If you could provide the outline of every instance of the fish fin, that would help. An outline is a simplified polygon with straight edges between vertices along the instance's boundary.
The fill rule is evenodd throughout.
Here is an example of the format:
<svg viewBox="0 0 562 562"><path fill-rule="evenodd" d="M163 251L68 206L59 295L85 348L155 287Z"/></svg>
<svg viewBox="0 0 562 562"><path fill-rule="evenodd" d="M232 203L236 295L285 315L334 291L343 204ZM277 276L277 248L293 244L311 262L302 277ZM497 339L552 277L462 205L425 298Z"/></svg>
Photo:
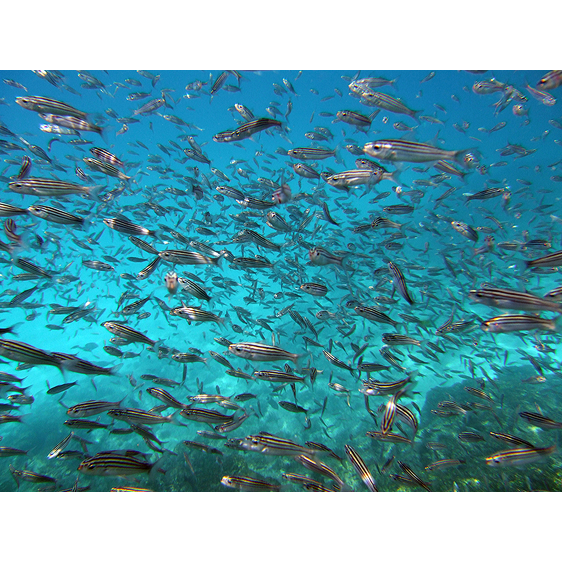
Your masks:
<svg viewBox="0 0 562 562"><path fill-rule="evenodd" d="M102 191L108 187L107 185L97 185L90 187L88 191L88 196L97 202L101 202L101 200L99 196L101 192Z"/></svg>

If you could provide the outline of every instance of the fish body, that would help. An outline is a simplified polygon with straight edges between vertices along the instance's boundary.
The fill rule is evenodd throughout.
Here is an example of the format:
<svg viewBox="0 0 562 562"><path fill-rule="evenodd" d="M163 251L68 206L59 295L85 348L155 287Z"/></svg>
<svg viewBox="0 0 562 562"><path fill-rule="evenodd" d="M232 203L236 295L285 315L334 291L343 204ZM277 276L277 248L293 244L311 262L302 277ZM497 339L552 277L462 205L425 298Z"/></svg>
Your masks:
<svg viewBox="0 0 562 562"><path fill-rule="evenodd" d="M504 333L516 331L531 331L535 330L544 331L557 331L560 323L561 315L556 319L548 319L535 316L505 314L483 321L480 326L483 331L494 333Z"/></svg>
<svg viewBox="0 0 562 562"><path fill-rule="evenodd" d="M89 195L94 192L92 188L64 181L55 180L48 178L29 178L8 183L9 189L17 193L37 196L58 197L62 197L73 194L82 194Z"/></svg>
<svg viewBox="0 0 562 562"><path fill-rule="evenodd" d="M63 102L54 99L38 96L16 97L16 103L22 108L40 113L67 116L71 116L82 119L87 119L88 115L87 113L79 110Z"/></svg>
<svg viewBox="0 0 562 562"><path fill-rule="evenodd" d="M129 341L134 342L145 343L153 346L156 342L140 332L122 323L111 321L105 321L101 325L116 336L121 337Z"/></svg>
<svg viewBox="0 0 562 562"><path fill-rule="evenodd" d="M309 250L309 257L311 261L314 265L320 266L329 265L337 265L343 268L343 263L344 257L339 257L331 253L324 248L319 246L317 246Z"/></svg>
<svg viewBox="0 0 562 562"><path fill-rule="evenodd" d="M84 474L99 476L124 476L141 473L149 473L156 468L157 463L150 463L133 456L124 455L113 453L99 453L93 457L87 458L80 463L77 470Z"/></svg>
<svg viewBox="0 0 562 562"><path fill-rule="evenodd" d="M363 148L365 154L384 161L395 162L412 162L416 163L431 162L442 160L454 161L462 165L467 165L466 158L469 153L470 149L458 150L443 150L428 144L412 142L398 139L384 139L382 140L366 143Z"/></svg>
<svg viewBox="0 0 562 562"><path fill-rule="evenodd" d="M492 287L483 287L483 288L469 291L468 297L476 303L503 309L534 311L549 311L562 313L562 303L557 303L550 299L539 297L529 293L516 291L511 289Z"/></svg>
<svg viewBox="0 0 562 562"><path fill-rule="evenodd" d="M234 343L229 346L229 352L238 357L254 361L290 361L296 364L300 357L299 354L290 352L278 347L260 343L250 342L244 342L240 343Z"/></svg>
<svg viewBox="0 0 562 562"><path fill-rule="evenodd" d="M543 448L519 448L502 451L490 456L486 458L486 464L492 466L518 466L544 460L547 457L555 452L557 446L553 445L552 446Z"/></svg>
<svg viewBox="0 0 562 562"><path fill-rule="evenodd" d="M237 489L237 490L245 492L280 492L280 485L270 483L259 479L247 477L226 475L222 477L221 484L229 488Z"/></svg>

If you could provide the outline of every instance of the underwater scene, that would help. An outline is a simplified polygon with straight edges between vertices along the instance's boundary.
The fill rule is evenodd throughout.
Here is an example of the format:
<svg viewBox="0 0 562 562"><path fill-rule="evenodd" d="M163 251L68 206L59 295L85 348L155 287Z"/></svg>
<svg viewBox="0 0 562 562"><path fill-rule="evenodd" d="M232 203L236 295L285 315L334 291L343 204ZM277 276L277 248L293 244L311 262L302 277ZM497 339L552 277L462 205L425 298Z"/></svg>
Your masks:
<svg viewBox="0 0 562 562"><path fill-rule="evenodd" d="M558 442L562 423L561 347L562 313L562 114L557 103L562 71L535 70L145 71L0 71L0 363L0 491L315 492L513 492L562 490L562 457Z"/></svg>

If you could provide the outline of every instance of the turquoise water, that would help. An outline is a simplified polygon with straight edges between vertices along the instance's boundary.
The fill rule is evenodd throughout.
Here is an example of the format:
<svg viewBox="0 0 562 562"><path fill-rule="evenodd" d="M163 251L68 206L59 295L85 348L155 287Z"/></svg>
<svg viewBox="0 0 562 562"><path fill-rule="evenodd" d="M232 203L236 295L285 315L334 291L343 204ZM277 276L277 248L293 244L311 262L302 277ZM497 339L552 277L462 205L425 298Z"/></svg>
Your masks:
<svg viewBox="0 0 562 562"><path fill-rule="evenodd" d="M0 446L26 450L26 455L0 457L0 491L18 490L9 466L56 478L56 485L20 480L21 491L72 488L75 483L96 492L129 485L159 491L231 491L220 483L224 476L252 477L294 492L303 488L283 477L284 472L305 475L331 489L335 481L300 464L293 456L240 451L197 433L212 427L176 414L172 422L149 426L160 442L155 452L137 433L110 433L129 426L104 412L87 418L110 426L93 430L73 429L87 444L73 439L65 450L79 451L72 458L46 458L69 433L67 409L88 400L121 401L120 407L147 410L163 404L146 391L161 387L187 407L190 395L219 393L239 406L237 410L213 404L197 406L248 419L223 437L238 440L264 431L297 443L335 472L345 490L368 491L345 452L347 444L360 455L381 491L424 491L391 475L406 476L397 461L407 464L434 491L559 490L560 454L545 449L557 443L558 428L539 429L518 414L531 411L559 423L559 329L493 334L480 329L483 321L509 311L474 303L467 294L484 282L542 296L561 285L559 270L524 268L521 263L560 250L560 117L557 104L547 105L525 87L534 87L547 71L401 71L275 71L228 73L221 89L209 94L221 71L129 71L59 72L50 75L56 86L32 71L1 73L2 203L24 208L41 203L85 218L83 228L49 222L30 213L12 216L20 240L2 252L2 328L15 328L3 337L49 352L67 353L112 370L113 376L80 374L71 361L61 365L26 365L3 355L2 371L21 378L28 405L15 389L2 392L2 414L21 416L21 421L0 424ZM412 378L399 402L419 423L413 444L382 443L365 434L379 430L390 395L369 398L369 414L362 389L369 373L358 371L358 359L386 367L370 377L387 382ZM234 377L208 353L213 350L248 375L267 369L283 370L286 361L260 362L237 357L214 338L274 345L301 357L290 369L305 380L294 385ZM155 232L153 236L137 235L158 251L194 249L187 242L201 242L222 254L217 265L178 265L162 260L145 280L136 276L155 258L130 242L128 234L109 229L102 220L120 216ZM103 128L103 133L80 131L80 135L58 135L40 130L48 122L15 102L22 96L42 96L62 102L88 114L88 121ZM400 139L464 153L447 159L463 177L434 168L435 162L388 161L360 153L366 142ZM337 120L337 112L347 110L371 116L378 108L350 95L350 83L370 76L396 81L371 89L401 100L416 117L381 107L368 128ZM106 451L139 450L156 469L127 477L92 475L76 470L85 457ZM292 165L303 163L326 176L357 168L358 157L376 161L396 178L345 189L298 175ZM90 195L40 196L16 193L8 186L19 173L24 154L32 160L30 178L52 178L95 188ZM273 207L291 228L280 233L266 224L266 210L248 209L215 189L226 185L265 202L285 183L292 198ZM540 449L536 461L520 466L488 466L485 459L514 446L491 437L490 431L514 435ZM244 105L257 118L276 119L279 124L235 142L215 142L213 136L246 123L234 104ZM123 162L127 181L90 169L84 161L93 147L104 148ZM208 302L183 291L169 292L164 279L171 270L181 277L194 275L212 298ZM156 344L111 342L104 321L119 321L153 339ZM215 313L223 322L188 322L166 310L183 304ZM384 333L399 333L419 340L419 345L389 347L398 364L392 364L380 354ZM336 152L324 159L301 161L286 153L298 147L319 147ZM232 239L247 227L280 246L279 251ZM259 254L272 262L272 268L236 269L231 259ZM413 304L394 291L389 260L402 270ZM353 307L379 307L397 326L365 320ZM317 246L344 259L342 264L315 265L308 252ZM21 257L51 274L26 280L13 262ZM74 322L62 322L66 315L52 313L59 306L92 309ZM494 79L504 86L492 94L474 93L473 84ZM202 355L207 363L181 364L171 358L174 352ZM390 433L412 440L413 432L402 419L396 419ZM327 296L312 296L299 288L309 281L327 286ZM435 334L451 318L468 322L464 330ZM462 460L460 466L430 471L425 468L439 459ZM478 233L477 243L463 236L450 223L466 223ZM469 200L467 196L493 187L503 190L496 198ZM462 408L448 417L433 413L444 400ZM311 452L306 442L322 443L342 459ZM403 228L370 228L377 216L401 223ZM123 315L123 307L145 297L150 298L135 314ZM137 113L146 102L157 99L165 101L154 113ZM183 150L199 146L209 164L188 157ZM187 447L186 439L219 449L220 454ZM100 272L82 264L96 259L114 267ZM76 381L65 393L47 394L48 388ZM458 435L470 430L483 438L476 442L459 440ZM173 387L150 382L143 374L173 380ZM311 326L281 311L291 305ZM327 361L323 349L348 366L352 371ZM492 400L477 399L465 386L484 391ZM37 290L16 305L11 299L33 288ZM405 214L394 214L391 205L411 205ZM307 412L288 411L280 402L294 403ZM83 182L74 171L78 166L91 178ZM256 396L244 402L233 399L244 392ZM137 91L147 95L135 102L126 99ZM504 96L508 85L515 89L510 102ZM541 312L542 318L556 318L556 312ZM543 92L556 98L559 89Z"/></svg>

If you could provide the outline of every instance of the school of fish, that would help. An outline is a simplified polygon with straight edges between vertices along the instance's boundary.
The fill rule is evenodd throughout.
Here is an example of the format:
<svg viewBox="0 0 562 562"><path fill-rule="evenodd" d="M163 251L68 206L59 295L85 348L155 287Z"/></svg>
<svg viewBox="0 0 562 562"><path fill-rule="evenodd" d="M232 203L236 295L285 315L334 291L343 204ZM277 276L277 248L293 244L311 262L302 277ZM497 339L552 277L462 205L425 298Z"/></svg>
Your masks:
<svg viewBox="0 0 562 562"><path fill-rule="evenodd" d="M558 185L562 180L562 121L556 106L562 71L259 71L1 71L0 76L0 225L0 484L0 491L562 491L562 465L557 443L562 424L562 396L559 383L562 321L562 204Z"/></svg>

